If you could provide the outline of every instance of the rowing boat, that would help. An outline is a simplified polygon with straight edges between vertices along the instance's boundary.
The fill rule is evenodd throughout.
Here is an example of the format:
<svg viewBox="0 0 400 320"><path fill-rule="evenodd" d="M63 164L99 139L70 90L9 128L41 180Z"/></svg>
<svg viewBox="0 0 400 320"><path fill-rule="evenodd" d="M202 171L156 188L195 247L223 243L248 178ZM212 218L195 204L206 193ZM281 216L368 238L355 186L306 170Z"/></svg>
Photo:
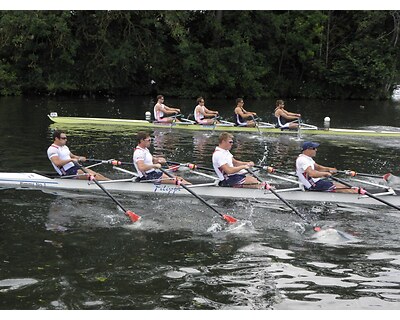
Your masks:
<svg viewBox="0 0 400 320"><path fill-rule="evenodd" d="M52 122L65 126L72 125L78 125L83 126L88 125L127 126L140 128L163 129L177 129L197 131L218 131L239 132L275 134L298 134L298 130L282 130L274 127L274 125L269 123L261 123L256 127L252 127L236 126L232 123L227 122L214 125L203 125L195 124L191 121L167 123L156 123L145 120L117 119L109 118L95 118L73 117L67 117L57 116L55 113L47 115ZM314 126L304 124L301 128L301 133L305 135L319 135L342 136L381 137L395 137L400 138L400 131L380 130L342 129L338 128L320 129Z"/></svg>
<svg viewBox="0 0 400 320"><path fill-rule="evenodd" d="M54 178L47 177L43 175L35 173L10 173L0 172L0 189L35 190L39 190L46 193L61 195L70 192L87 193L89 194L103 192L95 183L89 182L85 180ZM121 180L99 181L109 192L127 195L141 195L164 196L173 198L192 195L181 186L168 184L157 184L150 182L136 182L132 179L119 179ZM321 192L303 191L300 187L295 188L281 189L274 190L288 201L317 202L352 204L361 205L382 205L382 203L372 198L365 195L343 193ZM206 184L186 185L200 196L206 198L241 199L257 201L277 201L276 196L268 190L262 189L232 188L220 187L212 183L204 183ZM391 203L396 206L400 206L400 198L393 189L387 188L386 192L374 193L374 195Z"/></svg>

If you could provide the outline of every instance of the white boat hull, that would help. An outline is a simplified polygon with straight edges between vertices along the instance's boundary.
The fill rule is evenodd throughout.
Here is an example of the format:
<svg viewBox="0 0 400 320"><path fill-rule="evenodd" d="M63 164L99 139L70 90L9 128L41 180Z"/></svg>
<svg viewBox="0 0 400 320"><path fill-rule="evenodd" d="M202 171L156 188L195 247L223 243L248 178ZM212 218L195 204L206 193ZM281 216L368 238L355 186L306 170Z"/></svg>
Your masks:
<svg viewBox="0 0 400 320"><path fill-rule="evenodd" d="M93 182L89 182L85 180L69 179L51 179L35 173L0 173L0 189L39 190L47 193L56 194L65 194L65 192L90 193L102 193L103 191ZM143 195L164 196L172 198L183 196L193 196L182 187L169 184L139 183L135 182L113 182L99 182L112 194L121 194L128 195L132 194ZM277 190L282 197L288 201L317 202L322 202L343 203L361 205L385 205L383 203L365 195L325 192L306 192L299 190L295 190L280 192ZM243 199L266 201L274 200L279 201L276 196L267 190L240 188L226 188L215 186L199 186L192 189L197 195L206 198ZM400 196L395 195L386 195L378 196L382 199L396 206L400 206Z"/></svg>

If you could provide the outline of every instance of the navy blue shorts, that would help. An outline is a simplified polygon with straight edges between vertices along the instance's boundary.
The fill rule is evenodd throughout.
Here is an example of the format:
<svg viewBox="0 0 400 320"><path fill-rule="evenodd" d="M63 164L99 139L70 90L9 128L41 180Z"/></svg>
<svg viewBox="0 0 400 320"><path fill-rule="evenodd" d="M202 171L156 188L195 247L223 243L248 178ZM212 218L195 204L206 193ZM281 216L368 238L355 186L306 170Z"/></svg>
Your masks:
<svg viewBox="0 0 400 320"><path fill-rule="evenodd" d="M337 188L336 187L331 181L325 179L321 179L316 182L314 186L312 186L307 190L314 191L333 191Z"/></svg>
<svg viewBox="0 0 400 320"><path fill-rule="evenodd" d="M153 171L149 173L148 173L144 176L140 178L139 177L139 181L148 180L157 180L161 178L163 174L163 172L159 171Z"/></svg>
<svg viewBox="0 0 400 320"><path fill-rule="evenodd" d="M69 176L76 175L78 174L78 170L80 169L78 165L76 164L74 164L74 166L65 171L63 171L65 176Z"/></svg>
<svg viewBox="0 0 400 320"><path fill-rule="evenodd" d="M235 174L227 177L226 179L219 182L219 186L226 187L243 187L246 177L246 175L242 174Z"/></svg>

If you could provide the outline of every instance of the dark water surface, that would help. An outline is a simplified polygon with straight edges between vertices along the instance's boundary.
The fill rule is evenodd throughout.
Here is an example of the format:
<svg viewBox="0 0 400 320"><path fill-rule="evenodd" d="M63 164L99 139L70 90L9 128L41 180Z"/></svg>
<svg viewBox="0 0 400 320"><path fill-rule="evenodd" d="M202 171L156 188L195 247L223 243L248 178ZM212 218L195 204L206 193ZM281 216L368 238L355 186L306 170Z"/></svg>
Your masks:
<svg viewBox="0 0 400 320"><path fill-rule="evenodd" d="M124 205L143 217L140 223L130 224L112 201L104 196L89 197L72 195L56 196L34 191L0 190L0 309L256 309L260 310L277 309L400 309L400 211L384 206L362 207L324 203L295 203L296 207L311 220L327 227L320 233L302 229L303 221L280 202L257 203L251 201L209 200L219 210L240 219L238 225L226 226L215 213L194 199L117 196ZM0 172L30 172L34 170L52 170L45 151L51 143L51 127L46 115L55 110L59 115L134 118L142 119L151 104L150 98L129 98L112 101L97 99L62 99L0 98ZM312 138L321 143L316 159L317 163L376 174L390 172L400 176L399 159L400 140L391 138L321 137ZM400 127L400 106L390 102L286 100L288 111L301 112L305 121L322 127L324 116L331 116L333 127L364 128ZM71 152L93 158L131 161L134 135L137 129L120 127L94 128L67 127ZM233 152L236 158L258 162L264 157L265 163L288 171L292 170L301 142L294 137L251 134L236 134ZM158 129L152 132L154 139L153 153L163 155L168 159L210 166L212 152L219 137L211 132L162 131ZM269 122L275 101L247 101L245 106ZM206 105L221 111L227 118L231 117L232 101L206 101ZM191 113L195 101L173 100L167 98L166 103L182 107L184 114ZM97 169L110 177L121 177L110 166L104 166ZM339 236L336 229L348 234L347 240Z"/></svg>

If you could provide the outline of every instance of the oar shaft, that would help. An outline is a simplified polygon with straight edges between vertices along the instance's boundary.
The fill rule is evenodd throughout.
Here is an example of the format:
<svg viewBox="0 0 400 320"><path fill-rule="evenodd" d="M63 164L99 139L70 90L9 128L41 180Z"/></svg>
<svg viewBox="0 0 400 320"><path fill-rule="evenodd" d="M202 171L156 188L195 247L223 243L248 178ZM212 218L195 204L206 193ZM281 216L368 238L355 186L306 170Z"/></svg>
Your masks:
<svg viewBox="0 0 400 320"><path fill-rule="evenodd" d="M277 173L284 174L289 176L298 177L296 176L298 175L294 174L284 171L280 170L270 166L262 166L256 165L255 167L257 168L266 170L269 173Z"/></svg>
<svg viewBox="0 0 400 320"><path fill-rule="evenodd" d="M95 182L96 185L104 192L125 212L127 211L118 200L113 197L109 192L109 191L104 188L96 179L92 179L91 181ZM83 170L86 174L90 175L89 171L85 168L86 167L81 166L82 172Z"/></svg>
<svg viewBox="0 0 400 320"><path fill-rule="evenodd" d="M192 163L184 164L178 162L172 161L166 161L170 164L177 165L186 166L193 170L195 170L197 169L206 171L211 172L215 172L214 169L206 167L199 166L195 164Z"/></svg>
<svg viewBox="0 0 400 320"><path fill-rule="evenodd" d="M202 202L211 209L218 214L222 216L222 214L220 213L213 207L209 204L201 197L187 187L183 184L180 185L180 186L197 198L199 200ZM169 177L171 178L175 178L175 177L164 169L162 168L158 169L160 170Z"/></svg>
<svg viewBox="0 0 400 320"><path fill-rule="evenodd" d="M127 216L132 220L130 221L134 222L138 221L141 217L133 212L129 210L126 210L119 201L115 198L94 178L91 180L94 181L97 186L113 200L124 212L126 216ZM80 169L84 172L90 176L90 172L83 166L79 165Z"/></svg>
<svg viewBox="0 0 400 320"><path fill-rule="evenodd" d="M225 214L223 214L218 211L208 203L201 197L194 192L183 184L179 185L195 197L212 210L219 215L225 220L230 223L231 223L238 221L234 218ZM169 177L171 178L175 178L174 176L162 168L158 169L160 170Z"/></svg>
<svg viewBox="0 0 400 320"><path fill-rule="evenodd" d="M384 179L383 178L384 175L379 175L363 173L359 173L351 170L341 170L337 172L343 174L353 177L358 176L368 177Z"/></svg>
<svg viewBox="0 0 400 320"><path fill-rule="evenodd" d="M372 194L367 191L363 190L363 193L361 194L364 194L374 199L387 205L400 211L400 207L397 206L391 203ZM353 188L355 187L345 181L342 180L338 178L331 176L330 178L338 182L351 188Z"/></svg>
<svg viewBox="0 0 400 320"><path fill-rule="evenodd" d="M88 159L85 161L92 162L97 162L101 163L110 164L117 166L120 165L132 165L135 163L131 162L124 162L117 160L112 159L110 160L92 159Z"/></svg>
<svg viewBox="0 0 400 320"><path fill-rule="evenodd" d="M302 214L294 207L281 196L276 191L271 188L268 190L284 203L293 211L304 220L308 223L308 222L305 216ZM256 174L255 174L253 170L249 169L247 169L249 173L253 175L259 182L263 182L261 178Z"/></svg>

